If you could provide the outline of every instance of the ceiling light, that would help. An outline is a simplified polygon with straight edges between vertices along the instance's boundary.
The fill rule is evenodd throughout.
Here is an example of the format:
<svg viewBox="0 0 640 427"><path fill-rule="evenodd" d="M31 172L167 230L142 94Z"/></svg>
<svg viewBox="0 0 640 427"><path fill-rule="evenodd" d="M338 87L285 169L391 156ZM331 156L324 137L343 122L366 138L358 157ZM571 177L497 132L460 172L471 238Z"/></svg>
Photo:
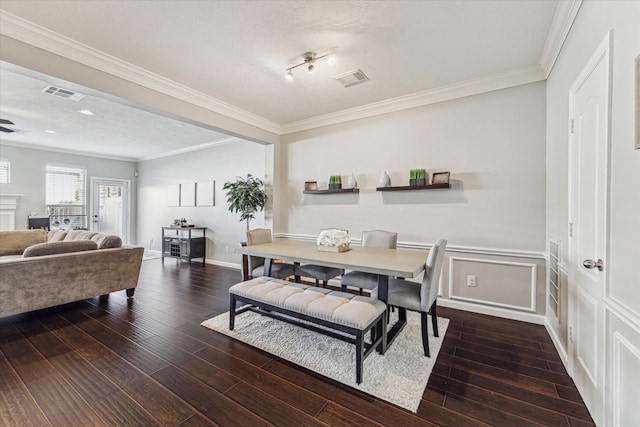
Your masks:
<svg viewBox="0 0 640 427"><path fill-rule="evenodd" d="M307 52L303 55L304 61L298 64L293 66L286 69L286 79L293 80L292 70L296 68L301 66L306 65L309 73L313 73L315 70L315 62L319 60L324 58L328 58L330 65L336 61L331 61L334 51L320 56L318 56L313 52Z"/></svg>
<svg viewBox="0 0 640 427"><path fill-rule="evenodd" d="M44 132L46 133L55 134L58 132L51 130L45 130Z"/></svg>
<svg viewBox="0 0 640 427"><path fill-rule="evenodd" d="M335 55L332 55L328 57L327 61L330 66L331 66L335 65L336 61Z"/></svg>
<svg viewBox="0 0 640 427"><path fill-rule="evenodd" d="M82 110L76 110L80 113L86 115L94 115L95 113L89 110L85 109L80 109Z"/></svg>

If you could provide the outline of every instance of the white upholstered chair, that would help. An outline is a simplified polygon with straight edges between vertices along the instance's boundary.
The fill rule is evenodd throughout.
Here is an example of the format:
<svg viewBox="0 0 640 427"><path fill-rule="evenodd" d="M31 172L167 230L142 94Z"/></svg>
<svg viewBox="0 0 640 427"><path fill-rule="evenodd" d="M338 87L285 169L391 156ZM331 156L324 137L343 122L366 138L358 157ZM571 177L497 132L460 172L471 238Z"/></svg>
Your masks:
<svg viewBox="0 0 640 427"><path fill-rule="evenodd" d="M428 322L427 315L430 311L435 338L438 337L437 314L437 297L439 280L445 253L447 241L441 238L430 250L426 263L426 267L422 283L420 284L402 279L397 279L389 278L387 305L398 307L398 314L401 320L406 318L406 310L420 312L421 316L421 325L424 355L430 357L428 338Z"/></svg>
<svg viewBox="0 0 640 427"><path fill-rule="evenodd" d="M342 276L341 285L341 290L346 291L348 286L358 288L361 295L363 289L374 290L378 285L378 275L371 273L352 271ZM361 245L367 247L376 247L381 248L396 249L397 245L397 233L382 230L362 231L362 241Z"/></svg>
<svg viewBox="0 0 640 427"><path fill-rule="evenodd" d="M259 244L272 242L272 234L270 229L258 228L247 231L246 235L247 239L247 245L250 246ZM272 262L271 267L271 277L283 279L294 275L295 270L295 266L291 264L279 262ZM264 276L264 267L265 259L261 257L249 256L248 263L249 278L252 278Z"/></svg>

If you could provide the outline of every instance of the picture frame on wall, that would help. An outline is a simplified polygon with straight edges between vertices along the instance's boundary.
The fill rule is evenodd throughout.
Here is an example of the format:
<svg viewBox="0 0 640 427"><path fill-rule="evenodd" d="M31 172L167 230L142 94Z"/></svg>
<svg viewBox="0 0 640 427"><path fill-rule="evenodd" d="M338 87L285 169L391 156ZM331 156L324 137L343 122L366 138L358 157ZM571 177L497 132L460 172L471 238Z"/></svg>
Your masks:
<svg viewBox="0 0 640 427"><path fill-rule="evenodd" d="M195 206L196 188L196 182L186 183L180 184L180 207L191 207Z"/></svg>
<svg viewBox="0 0 640 427"><path fill-rule="evenodd" d="M432 184L448 184L449 182L450 176L450 172L437 172L432 174Z"/></svg>
<svg viewBox="0 0 640 427"><path fill-rule="evenodd" d="M180 185L178 184L174 184L176 185L171 185L167 187L167 203L168 207L179 207L180 205Z"/></svg>
<svg viewBox="0 0 640 427"><path fill-rule="evenodd" d="M215 181L203 181L196 183L196 205L200 207L203 206L215 206Z"/></svg>

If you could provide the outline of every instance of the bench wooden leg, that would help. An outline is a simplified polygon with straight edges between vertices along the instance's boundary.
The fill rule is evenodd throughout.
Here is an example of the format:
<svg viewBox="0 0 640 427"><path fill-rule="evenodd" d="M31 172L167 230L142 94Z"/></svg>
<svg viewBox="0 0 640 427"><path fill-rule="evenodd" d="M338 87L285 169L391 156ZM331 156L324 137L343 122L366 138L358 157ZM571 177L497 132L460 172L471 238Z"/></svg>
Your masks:
<svg viewBox="0 0 640 427"><path fill-rule="evenodd" d="M364 342L364 335L363 331L357 331L356 334L355 344L356 346L356 381L359 385L362 381L363 362Z"/></svg>
<svg viewBox="0 0 640 427"><path fill-rule="evenodd" d="M232 330L234 329L235 316L236 308L236 304L235 295L230 293L230 300L229 321L229 329Z"/></svg>

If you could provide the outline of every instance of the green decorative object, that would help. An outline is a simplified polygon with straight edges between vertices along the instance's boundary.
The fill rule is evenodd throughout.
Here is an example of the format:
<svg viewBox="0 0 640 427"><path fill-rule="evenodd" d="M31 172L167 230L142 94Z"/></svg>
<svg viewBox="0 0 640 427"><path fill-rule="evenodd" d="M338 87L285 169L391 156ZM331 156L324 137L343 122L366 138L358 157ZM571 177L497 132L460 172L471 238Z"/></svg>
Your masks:
<svg viewBox="0 0 640 427"><path fill-rule="evenodd" d="M427 174L425 169L414 169L410 170L410 186L421 186L426 185L426 178Z"/></svg>
<svg viewBox="0 0 640 427"><path fill-rule="evenodd" d="M330 176L329 183L329 189L340 189L342 188L341 181L341 176L337 175L333 175L335 176Z"/></svg>
<svg viewBox="0 0 640 427"><path fill-rule="evenodd" d="M255 213L263 210L267 202L268 196L264 189L264 182L258 178L248 174L246 179L237 176L234 182L229 181L224 184L223 189L227 191L227 202L229 211L233 213L241 213L240 221L246 221L247 231L249 230L249 224L250 220L255 218Z"/></svg>

